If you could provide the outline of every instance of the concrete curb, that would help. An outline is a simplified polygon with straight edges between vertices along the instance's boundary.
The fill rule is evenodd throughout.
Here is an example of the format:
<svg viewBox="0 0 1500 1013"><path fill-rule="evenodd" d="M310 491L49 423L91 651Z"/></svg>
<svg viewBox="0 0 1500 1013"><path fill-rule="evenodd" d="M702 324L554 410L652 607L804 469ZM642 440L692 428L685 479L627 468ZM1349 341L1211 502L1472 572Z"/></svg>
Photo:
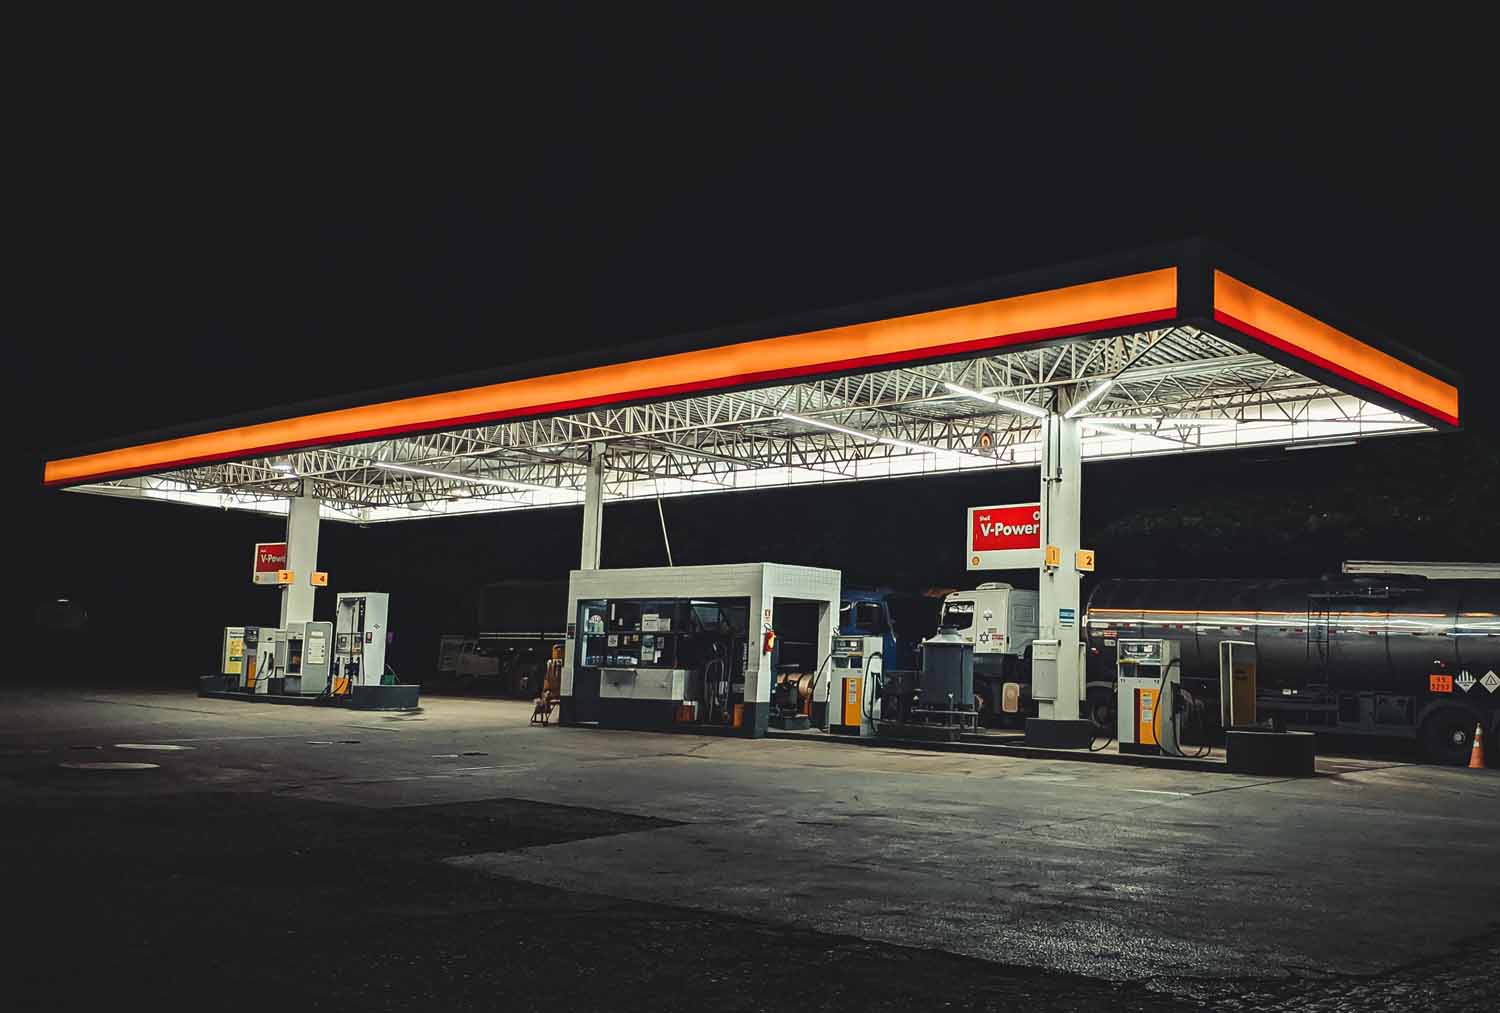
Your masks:
<svg viewBox="0 0 1500 1013"><path fill-rule="evenodd" d="M323 696L294 696L275 694L252 694L234 691L207 691L199 690L198 697L205 698L272 704L303 706L334 706L349 707L347 703L333 701Z"/></svg>
<svg viewBox="0 0 1500 1013"><path fill-rule="evenodd" d="M201 698L217 699L266 704L338 708L361 712L400 713L414 713L421 710L419 695L415 692L400 694L378 692L395 689L416 689L408 686L356 687L356 693L350 696L332 697L320 695L295 696L282 694L252 694L236 691L199 690L197 695ZM377 692L361 693L360 690L369 690Z"/></svg>
<svg viewBox="0 0 1500 1013"><path fill-rule="evenodd" d="M771 730L767 735L767 739L807 741L832 744L926 750L940 752L1046 759L1059 759L1083 762L1216 773L1230 773L1224 761L1161 756L1052 749L1021 744L983 743L971 741L941 742L873 737L836 736L825 733Z"/></svg>

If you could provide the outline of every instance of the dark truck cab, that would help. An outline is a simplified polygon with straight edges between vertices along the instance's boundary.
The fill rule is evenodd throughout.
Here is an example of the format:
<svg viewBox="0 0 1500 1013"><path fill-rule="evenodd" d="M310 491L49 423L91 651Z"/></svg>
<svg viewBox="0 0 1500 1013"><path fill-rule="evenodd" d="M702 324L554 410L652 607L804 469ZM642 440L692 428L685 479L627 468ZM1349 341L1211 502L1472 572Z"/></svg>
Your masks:
<svg viewBox="0 0 1500 1013"><path fill-rule="evenodd" d="M941 600L919 594L888 589L843 589L837 632L845 636L880 636L883 641L882 650L886 669L914 670L919 667L918 653L921 642L935 633Z"/></svg>

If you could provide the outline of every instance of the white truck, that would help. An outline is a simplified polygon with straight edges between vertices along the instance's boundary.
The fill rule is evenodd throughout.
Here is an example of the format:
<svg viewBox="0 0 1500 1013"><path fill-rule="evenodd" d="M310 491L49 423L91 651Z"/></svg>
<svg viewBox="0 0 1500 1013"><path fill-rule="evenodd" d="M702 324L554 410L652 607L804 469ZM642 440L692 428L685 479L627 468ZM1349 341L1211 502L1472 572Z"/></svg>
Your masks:
<svg viewBox="0 0 1500 1013"><path fill-rule="evenodd" d="M939 627L952 627L974 646L974 684L981 723L998 724L1004 714L1018 720L1029 711L1031 646L1038 634L1038 593L999 582L986 582L971 591L952 592L944 598Z"/></svg>

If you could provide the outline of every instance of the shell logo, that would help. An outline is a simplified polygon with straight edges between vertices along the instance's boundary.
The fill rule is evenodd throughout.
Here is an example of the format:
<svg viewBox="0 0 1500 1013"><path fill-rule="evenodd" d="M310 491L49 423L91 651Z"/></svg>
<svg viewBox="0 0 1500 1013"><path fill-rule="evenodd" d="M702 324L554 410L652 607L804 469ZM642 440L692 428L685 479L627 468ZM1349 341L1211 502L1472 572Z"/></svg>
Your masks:
<svg viewBox="0 0 1500 1013"><path fill-rule="evenodd" d="M971 561L973 566L979 566L981 561L978 555L972 557Z"/></svg>

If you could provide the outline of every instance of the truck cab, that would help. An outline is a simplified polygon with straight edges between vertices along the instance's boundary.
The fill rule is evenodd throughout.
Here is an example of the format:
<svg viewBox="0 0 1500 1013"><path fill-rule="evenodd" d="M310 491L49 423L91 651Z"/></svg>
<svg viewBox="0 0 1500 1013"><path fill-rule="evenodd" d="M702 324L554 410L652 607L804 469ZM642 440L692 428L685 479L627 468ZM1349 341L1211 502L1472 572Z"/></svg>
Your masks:
<svg viewBox="0 0 1500 1013"><path fill-rule="evenodd" d="M844 589L841 595L838 634L845 636L880 636L883 641L883 667L887 670L898 669L913 670L919 667L917 651L921 640L933 632L936 600L922 595L905 593L884 589L867 590Z"/></svg>
<svg viewBox="0 0 1500 1013"><path fill-rule="evenodd" d="M1022 716L1029 708L1031 646L1038 633L1038 594L1034 591L1018 589L1007 583L987 582L970 591L953 592L944 599L939 624L943 627L951 627L974 646L974 668L975 690L982 722L995 723L1003 713ZM1010 706L1005 705L1007 683L1014 684Z"/></svg>

